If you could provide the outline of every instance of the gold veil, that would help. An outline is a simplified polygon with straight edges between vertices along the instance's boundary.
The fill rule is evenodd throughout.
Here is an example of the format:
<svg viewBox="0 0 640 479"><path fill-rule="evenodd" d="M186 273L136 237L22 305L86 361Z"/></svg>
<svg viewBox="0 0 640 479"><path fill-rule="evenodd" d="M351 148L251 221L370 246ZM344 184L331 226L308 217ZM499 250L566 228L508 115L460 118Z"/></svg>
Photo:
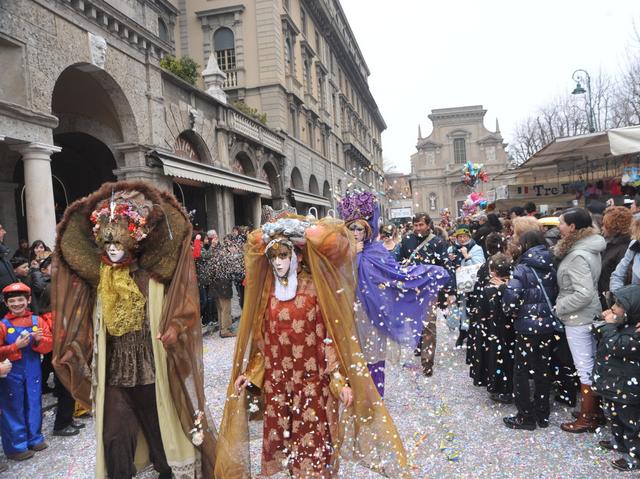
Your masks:
<svg viewBox="0 0 640 479"><path fill-rule="evenodd" d="M353 265L355 248L343 222L326 217L306 230L307 243L303 251L304 260L310 269L327 329L337 352L342 374L346 375L353 391L353 406L340 412L338 436L334 438L336 454L345 459L360 463L388 477L409 477L406 454L396 428L370 377L357 340L353 314L354 288L356 284ZM233 359L232 372L227 391L227 398L218 437L215 474L218 479L245 479L251 477L251 466L249 452L248 407L247 394L234 395L234 381L244 370L249 354L255 351L273 282L270 266L265 256L261 230L255 230L250 235L245 252L246 278L245 300Z"/></svg>

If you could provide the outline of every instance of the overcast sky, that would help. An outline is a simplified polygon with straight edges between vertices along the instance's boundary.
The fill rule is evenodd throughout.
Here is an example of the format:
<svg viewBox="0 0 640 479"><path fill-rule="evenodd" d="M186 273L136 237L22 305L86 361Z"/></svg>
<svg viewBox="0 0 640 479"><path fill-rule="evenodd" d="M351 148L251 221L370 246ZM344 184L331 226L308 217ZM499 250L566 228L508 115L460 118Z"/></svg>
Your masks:
<svg viewBox="0 0 640 479"><path fill-rule="evenodd" d="M640 0L432 0L340 0L371 73L369 84L388 127L382 138L385 159L396 164L399 171L410 172L410 154L415 152L418 124L422 125L423 136L427 137L433 127L427 116L432 109L480 104L486 109L485 126L493 132L497 116L504 139L509 142L515 125L558 95L571 91L576 84L570 79L575 69L584 68L593 76L601 71L616 75L625 64L629 49L639 48L634 41L634 23L640 31Z"/></svg>

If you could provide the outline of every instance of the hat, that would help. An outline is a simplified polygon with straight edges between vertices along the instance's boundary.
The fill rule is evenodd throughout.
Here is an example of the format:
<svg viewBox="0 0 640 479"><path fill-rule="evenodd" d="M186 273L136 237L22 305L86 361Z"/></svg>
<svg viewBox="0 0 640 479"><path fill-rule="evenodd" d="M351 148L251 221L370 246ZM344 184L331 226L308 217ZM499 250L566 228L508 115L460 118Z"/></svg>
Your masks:
<svg viewBox="0 0 640 479"><path fill-rule="evenodd" d="M461 234L470 235L470 233L471 235L469 226L465 224L460 224L456 229L453 235L454 236L463 235Z"/></svg>
<svg viewBox="0 0 640 479"><path fill-rule="evenodd" d="M146 238L149 232L148 217L153 206L151 202L142 193L135 191L119 191L112 193L111 198L100 203L95 210L91 213L90 220L93 225L93 231L97 244L102 248L108 243L119 243L127 250L132 251L138 248L140 242Z"/></svg>
<svg viewBox="0 0 640 479"><path fill-rule="evenodd" d="M31 295L31 288L25 284L20 282L15 282L17 283L12 283L5 287L2 291L2 295L15 294L17 293Z"/></svg>

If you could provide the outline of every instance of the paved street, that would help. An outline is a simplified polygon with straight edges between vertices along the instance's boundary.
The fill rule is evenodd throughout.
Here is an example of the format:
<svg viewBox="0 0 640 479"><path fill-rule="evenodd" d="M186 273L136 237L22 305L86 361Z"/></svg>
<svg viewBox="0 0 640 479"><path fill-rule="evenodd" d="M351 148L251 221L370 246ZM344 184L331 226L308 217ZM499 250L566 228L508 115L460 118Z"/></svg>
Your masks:
<svg viewBox="0 0 640 479"><path fill-rule="evenodd" d="M389 367L387 378L387 405L399 428L412 461L415 478L455 478L472 477L495 478L571 478L614 477L619 475L609 467L608 460L614 455L606 453L595 446L600 436L596 434L570 435L559 430L559 424L570 417L569 409L554 405L549 429L532 432L507 430L502 424L501 417L514 412L515 407L494 404L483 389L474 387L469 379L463 351L451 349L456 337L440 324L436 371L432 378L426 379L409 365L417 363L407 350L404 360ZM93 477L94 446L92 421L86 421L88 427L79 435L72 438L49 438L51 447L26 463L11 462L6 477L78 479ZM212 335L205 339L206 393L214 419L219 423L229 374L234 340ZM360 467L345 464L339 477L368 478L380 477ZM259 457L261 424L253 424L252 429L252 444L255 448L254 459ZM46 413L44 431L48 436L51 432L53 411ZM138 477L155 478L155 473L146 471ZM48 395L44 402L52 401ZM405 361L409 367L400 365Z"/></svg>

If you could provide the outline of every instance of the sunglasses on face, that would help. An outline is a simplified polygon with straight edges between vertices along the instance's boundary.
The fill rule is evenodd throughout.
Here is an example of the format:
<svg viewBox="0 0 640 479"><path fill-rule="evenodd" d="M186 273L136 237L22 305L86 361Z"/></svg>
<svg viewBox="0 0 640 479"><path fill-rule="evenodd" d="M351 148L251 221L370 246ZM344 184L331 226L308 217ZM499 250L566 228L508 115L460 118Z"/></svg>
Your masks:
<svg viewBox="0 0 640 479"><path fill-rule="evenodd" d="M350 232L351 231L356 231L361 232L365 231L365 228L361 226L357 225L353 225L349 227Z"/></svg>

